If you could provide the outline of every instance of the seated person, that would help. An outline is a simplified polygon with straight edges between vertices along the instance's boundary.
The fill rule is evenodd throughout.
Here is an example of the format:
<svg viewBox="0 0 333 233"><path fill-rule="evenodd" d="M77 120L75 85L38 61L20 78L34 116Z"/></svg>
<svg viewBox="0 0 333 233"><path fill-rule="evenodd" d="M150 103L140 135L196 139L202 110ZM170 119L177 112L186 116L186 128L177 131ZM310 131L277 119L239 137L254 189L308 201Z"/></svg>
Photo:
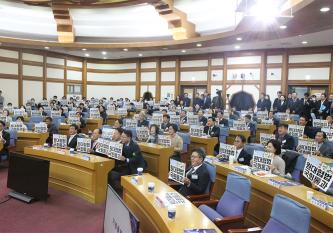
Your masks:
<svg viewBox="0 0 333 233"><path fill-rule="evenodd" d="M187 170L185 179L184 180L184 185L180 187L181 188L177 191L184 196L193 195L204 194L210 181L210 178L209 173L204 163L205 155L206 157L204 150L200 148L193 150L191 156L191 165L190 169Z"/></svg>
<svg viewBox="0 0 333 233"><path fill-rule="evenodd" d="M300 126L304 126L304 129L303 138L312 138L313 140L314 136L314 128L309 126L308 125L308 121L307 117L303 116L301 116L299 120L299 124Z"/></svg>
<svg viewBox="0 0 333 233"><path fill-rule="evenodd" d="M219 142L220 128L217 126L215 126L215 118L211 117L209 117L207 121L207 125L204 128L204 133L210 136L211 137L216 137L218 140L217 144L214 146L214 150L215 154L218 154L219 150Z"/></svg>
<svg viewBox="0 0 333 233"><path fill-rule="evenodd" d="M27 128L27 127L24 123L24 117L23 116L19 116L16 118L16 122L18 122L22 123L23 128L22 126L22 128L24 132L29 130Z"/></svg>
<svg viewBox="0 0 333 233"><path fill-rule="evenodd" d="M105 107L101 105L102 106L99 106L100 117L103 119L103 124L107 124L107 117L106 108Z"/></svg>
<svg viewBox="0 0 333 233"><path fill-rule="evenodd" d="M167 110L165 109L164 108L161 112L164 118L165 115L167 115Z"/></svg>
<svg viewBox="0 0 333 233"><path fill-rule="evenodd" d="M139 119L137 123L137 127L147 127L149 126L149 122L146 120L146 116L144 112L142 110L139 114Z"/></svg>
<svg viewBox="0 0 333 233"><path fill-rule="evenodd" d="M113 133L112 137L112 141L117 142L119 142L120 144L121 140L121 136L124 130L121 128L116 128Z"/></svg>
<svg viewBox="0 0 333 233"><path fill-rule="evenodd" d="M240 117L239 111L238 113L235 108L231 108L229 115L229 119L236 120L238 120Z"/></svg>
<svg viewBox="0 0 333 233"><path fill-rule="evenodd" d="M123 120L121 119L116 119L114 123L113 129L114 128L122 128L123 126Z"/></svg>
<svg viewBox="0 0 333 233"><path fill-rule="evenodd" d="M3 147L0 152L0 160L1 162L1 157L4 156L8 155L8 148L10 144L10 134L6 131L5 130L6 125L5 122L1 121L0 122L0 141L3 145Z"/></svg>
<svg viewBox="0 0 333 233"><path fill-rule="evenodd" d="M151 126L150 124L149 131L149 136L147 140L147 143L152 143L156 144L158 143L158 139L159 129L158 125L154 124L152 124Z"/></svg>
<svg viewBox="0 0 333 233"><path fill-rule="evenodd" d="M47 128L49 135L49 136L46 141L47 144L48 142L48 145L52 146L53 142L53 134L58 134L58 130L56 126L53 123L53 119L50 117L46 117L45 120L46 126L47 124Z"/></svg>
<svg viewBox="0 0 333 233"><path fill-rule="evenodd" d="M328 123L328 128L333 128L333 116L327 116L326 119Z"/></svg>
<svg viewBox="0 0 333 233"><path fill-rule="evenodd" d="M71 124L69 128L69 134L67 142L67 147L69 148L73 148L75 149L77 145L78 132L79 128L78 125L74 124Z"/></svg>
<svg viewBox="0 0 333 233"><path fill-rule="evenodd" d="M47 114L44 110L44 108L45 107L41 106L38 108L39 112L41 112L42 117L43 116L47 116Z"/></svg>
<svg viewBox="0 0 333 233"><path fill-rule="evenodd" d="M286 124L280 124L278 127L277 133L275 137L277 141L278 140L281 144L281 147L282 149L293 150L295 149L295 142L293 137L288 134L288 125Z"/></svg>
<svg viewBox="0 0 333 233"><path fill-rule="evenodd" d="M234 144L235 148L236 146L236 152L235 161L236 161L241 164L250 166L250 162L252 158L252 155L248 154L244 149L244 146L246 142L246 138L242 135L238 135L235 137Z"/></svg>
<svg viewBox="0 0 333 233"><path fill-rule="evenodd" d="M7 109L4 109L2 113L3 114L1 115L6 117L6 122L4 123L8 123L12 121L12 117L10 115L9 117L10 113Z"/></svg>
<svg viewBox="0 0 333 233"><path fill-rule="evenodd" d="M247 114L246 116L245 114L245 118L244 116L246 126L250 132L251 137L254 137L256 132L256 128L255 124L250 120L252 119L251 115Z"/></svg>
<svg viewBox="0 0 333 233"><path fill-rule="evenodd" d="M227 127L229 126L229 122L227 118L226 120L224 117L224 112L222 111L217 111L216 116L216 123L221 126L223 127Z"/></svg>
<svg viewBox="0 0 333 233"><path fill-rule="evenodd" d="M166 114L164 115L163 116L163 121L161 125L161 129L166 132L168 131L170 124L170 115Z"/></svg>
<svg viewBox="0 0 333 233"><path fill-rule="evenodd" d="M96 152L96 147L98 143L98 139L101 138L102 134L102 130L98 128L99 129L95 129L92 131L91 138L91 147L89 153L92 154L107 158L107 156L103 154Z"/></svg>
<svg viewBox="0 0 333 233"><path fill-rule="evenodd" d="M202 126L206 126L207 122L207 119L204 115L203 110L199 110L198 113L199 124Z"/></svg>
<svg viewBox="0 0 333 233"><path fill-rule="evenodd" d="M88 110L84 105L84 103L80 103L79 106L82 110L82 112L88 112Z"/></svg>
<svg viewBox="0 0 333 233"><path fill-rule="evenodd" d="M177 134L178 128L176 124L171 124L169 127L169 133L171 140L171 147L175 148L174 149L174 153L171 157L176 160L180 161L180 153L182 152L183 148L183 141L181 137Z"/></svg>
<svg viewBox="0 0 333 233"><path fill-rule="evenodd" d="M186 111L185 110L181 110L180 115L180 124L186 124L187 122L187 118Z"/></svg>
<svg viewBox="0 0 333 233"><path fill-rule="evenodd" d="M278 140L272 139L267 143L267 151L274 154L273 161L272 165L270 165L271 172L276 175L284 176L285 174L285 162L281 157L281 144Z"/></svg>
<svg viewBox="0 0 333 233"><path fill-rule="evenodd" d="M122 155L119 160L115 160L115 167L109 172L108 177L108 182L120 195L122 191L120 184L120 180L121 176L126 175L137 174L137 168L141 167L145 170L146 164L142 155L140 148L137 143L132 140L132 132L129 130L124 130L121 136L121 142L123 145Z"/></svg>
<svg viewBox="0 0 333 233"><path fill-rule="evenodd" d="M326 157L333 159L333 149L331 145L327 140L327 136L325 132L321 131L320 131L316 133L315 140L318 144L318 150L316 153L317 156L321 156Z"/></svg>

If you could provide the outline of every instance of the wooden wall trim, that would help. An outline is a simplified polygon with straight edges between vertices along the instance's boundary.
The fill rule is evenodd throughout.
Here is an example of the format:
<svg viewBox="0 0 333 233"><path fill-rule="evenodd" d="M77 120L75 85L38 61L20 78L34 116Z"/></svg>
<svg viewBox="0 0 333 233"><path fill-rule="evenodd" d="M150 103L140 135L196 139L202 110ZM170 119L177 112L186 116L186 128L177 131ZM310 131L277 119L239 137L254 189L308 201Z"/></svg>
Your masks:
<svg viewBox="0 0 333 233"><path fill-rule="evenodd" d="M43 82L43 77L31 76L23 75L22 79L24 80L35 81L39 81Z"/></svg>
<svg viewBox="0 0 333 233"><path fill-rule="evenodd" d="M78 67L67 66L67 70L76 71L82 72L83 69Z"/></svg>
<svg viewBox="0 0 333 233"><path fill-rule="evenodd" d="M331 62L311 62L307 63L290 63L288 64L288 68L316 68L329 67L331 66Z"/></svg>
<svg viewBox="0 0 333 233"><path fill-rule="evenodd" d="M83 97L87 97L87 60L85 59L83 60L82 73L82 95Z"/></svg>
<svg viewBox="0 0 333 233"><path fill-rule="evenodd" d="M211 93L211 86L212 70L212 60L210 56L208 58L208 63L207 78L207 89L208 93Z"/></svg>
<svg viewBox="0 0 333 233"><path fill-rule="evenodd" d="M135 95L137 100L141 99L140 98L143 93L141 95L141 83L140 85L141 81L141 59L138 59L136 63L136 91Z"/></svg>
<svg viewBox="0 0 333 233"><path fill-rule="evenodd" d="M333 51L331 51L331 57L330 72L330 80L329 89L330 93L333 93Z"/></svg>
<svg viewBox="0 0 333 233"><path fill-rule="evenodd" d="M266 93L266 81L267 71L266 66L267 60L267 56L266 52L264 52L261 57L260 75L260 81L259 92L262 93Z"/></svg>
<svg viewBox="0 0 333 233"><path fill-rule="evenodd" d="M50 64L48 63L46 64L47 68L62 69L66 68L65 67L64 65Z"/></svg>
<svg viewBox="0 0 333 233"><path fill-rule="evenodd" d="M266 68L282 68L283 64L281 63L272 63L270 64L266 64ZM267 59L266 60L267 62Z"/></svg>
<svg viewBox="0 0 333 233"><path fill-rule="evenodd" d="M23 60L23 65L27 65L40 67L43 66L44 62L39 62L33 61Z"/></svg>
<svg viewBox="0 0 333 233"><path fill-rule="evenodd" d="M186 72L201 71L208 71L208 67L181 67L180 70L182 72Z"/></svg>
<svg viewBox="0 0 333 233"><path fill-rule="evenodd" d="M176 65L175 80L175 97L179 95L180 95L180 59L178 56L176 60Z"/></svg>
<svg viewBox="0 0 333 233"><path fill-rule="evenodd" d="M43 59L43 98L47 98L47 68L46 64L47 64L46 62L47 58L45 53L44 52Z"/></svg>
<svg viewBox="0 0 333 233"><path fill-rule="evenodd" d="M286 95L288 90L287 84L288 76L288 70L289 56L287 51L284 51L282 58L282 69L281 80L282 78L281 85L281 90L284 95ZM279 91L278 89L277 91Z"/></svg>
<svg viewBox="0 0 333 233"><path fill-rule="evenodd" d="M136 83L134 82L103 82L91 81L87 81L87 85L98 85L113 86L124 86L131 85L129 86L136 85Z"/></svg>
<svg viewBox="0 0 333 233"><path fill-rule="evenodd" d="M49 82L60 83L64 83L64 79L49 78L47 78L46 81Z"/></svg>
<svg viewBox="0 0 333 233"><path fill-rule="evenodd" d="M0 62L2 62L13 63L18 64L19 60L19 59L5 57L1 57L0 55Z"/></svg>
<svg viewBox="0 0 333 233"><path fill-rule="evenodd" d="M20 106L23 105L23 72L22 55L22 51L20 48L19 52L18 67L18 101Z"/></svg>
<svg viewBox="0 0 333 233"><path fill-rule="evenodd" d="M227 57L225 54L223 57L223 73L222 88L222 96L225 98L227 93ZM225 103L226 105L226 98L225 100L224 98Z"/></svg>
<svg viewBox="0 0 333 233"><path fill-rule="evenodd" d="M135 73L136 71L136 69L122 69L118 70L120 69L114 70L107 70L87 68L87 72L92 73L107 73L105 74L111 73L115 74L122 73ZM155 72L155 69L152 71Z"/></svg>
<svg viewBox="0 0 333 233"><path fill-rule="evenodd" d="M166 68L161 68L161 72L175 72L176 70L176 68L174 67L168 67Z"/></svg>
<svg viewBox="0 0 333 233"><path fill-rule="evenodd" d="M159 58L156 63L157 63L156 70L156 92L155 90L156 100L159 101L160 101L161 97L161 61Z"/></svg>
<svg viewBox="0 0 333 233"><path fill-rule="evenodd" d="M67 58L65 58L64 61L64 96L67 96Z"/></svg>
<svg viewBox="0 0 333 233"><path fill-rule="evenodd" d="M157 72L157 67L155 68L141 68L141 73L150 72Z"/></svg>

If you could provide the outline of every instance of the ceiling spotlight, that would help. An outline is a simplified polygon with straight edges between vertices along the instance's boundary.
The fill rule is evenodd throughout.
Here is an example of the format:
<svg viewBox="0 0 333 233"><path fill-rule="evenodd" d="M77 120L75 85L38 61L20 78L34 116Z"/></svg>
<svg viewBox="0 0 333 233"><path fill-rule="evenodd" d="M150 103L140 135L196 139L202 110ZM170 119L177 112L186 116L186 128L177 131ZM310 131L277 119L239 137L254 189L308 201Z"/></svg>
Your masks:
<svg viewBox="0 0 333 233"><path fill-rule="evenodd" d="M308 44L308 42L306 41L302 41L302 44Z"/></svg>
<svg viewBox="0 0 333 233"><path fill-rule="evenodd" d="M202 47L202 44L201 43L197 43L196 46L198 47Z"/></svg>
<svg viewBox="0 0 333 233"><path fill-rule="evenodd" d="M144 55L140 53L140 54L137 55L140 57L142 57Z"/></svg>
<svg viewBox="0 0 333 233"><path fill-rule="evenodd" d="M282 25L281 24L280 29L286 29L288 27L286 25Z"/></svg>
<svg viewBox="0 0 333 233"><path fill-rule="evenodd" d="M86 53L85 55L86 57L90 57L90 54Z"/></svg>
<svg viewBox="0 0 333 233"><path fill-rule="evenodd" d="M323 7L319 10L322 12L326 12L330 11L330 8L328 7Z"/></svg>
<svg viewBox="0 0 333 233"><path fill-rule="evenodd" d="M182 53L186 53L186 50L181 50Z"/></svg>
<svg viewBox="0 0 333 233"><path fill-rule="evenodd" d="M50 49L50 47L46 47L48 46L44 47L46 50Z"/></svg>
<svg viewBox="0 0 333 233"><path fill-rule="evenodd" d="M126 48L124 48L123 51L125 51L125 52L129 50Z"/></svg>
<svg viewBox="0 0 333 233"><path fill-rule="evenodd" d="M237 37L236 40L238 41L242 41L242 37Z"/></svg>
<svg viewBox="0 0 333 233"><path fill-rule="evenodd" d="M87 49L86 48L82 48L82 51L86 51Z"/></svg>
<svg viewBox="0 0 333 233"><path fill-rule="evenodd" d="M240 49L240 47L241 46L237 45L233 48L238 49Z"/></svg>
<svg viewBox="0 0 333 233"><path fill-rule="evenodd" d="M105 55L108 53L106 51L102 51L102 54Z"/></svg>

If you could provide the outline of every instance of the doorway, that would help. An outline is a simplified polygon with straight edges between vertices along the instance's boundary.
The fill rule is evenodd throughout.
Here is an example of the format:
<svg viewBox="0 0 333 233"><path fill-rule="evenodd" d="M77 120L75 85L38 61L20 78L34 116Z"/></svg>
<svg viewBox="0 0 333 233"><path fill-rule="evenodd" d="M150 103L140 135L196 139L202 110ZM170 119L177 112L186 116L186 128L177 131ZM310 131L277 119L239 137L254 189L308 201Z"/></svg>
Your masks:
<svg viewBox="0 0 333 233"><path fill-rule="evenodd" d="M185 86L181 86L181 96L182 96L186 93L187 93L189 98L192 99L194 98L192 97L194 97L196 93L202 94L207 90L207 86L205 85L185 85L187 86L183 85Z"/></svg>
<svg viewBox="0 0 333 233"><path fill-rule="evenodd" d="M323 93L328 93L328 86L321 85L303 86L289 85L288 88L288 93L296 92L299 98L303 98L305 92L309 93L311 95L313 95L320 96L322 92Z"/></svg>

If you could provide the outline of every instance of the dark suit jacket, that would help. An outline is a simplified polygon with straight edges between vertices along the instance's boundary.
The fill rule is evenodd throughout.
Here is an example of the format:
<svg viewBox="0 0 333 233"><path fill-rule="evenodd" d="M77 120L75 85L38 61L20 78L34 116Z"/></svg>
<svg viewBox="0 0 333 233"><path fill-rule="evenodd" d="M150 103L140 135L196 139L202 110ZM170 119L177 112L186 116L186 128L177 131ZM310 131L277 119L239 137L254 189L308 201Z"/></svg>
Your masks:
<svg viewBox="0 0 333 233"><path fill-rule="evenodd" d="M283 138L279 138L278 134L277 136L276 134L276 138L281 144L281 148L284 149L291 150L295 150L295 141L293 137L288 134L286 134Z"/></svg>
<svg viewBox="0 0 333 233"><path fill-rule="evenodd" d="M169 123L162 123L161 125L161 129L164 130L168 129L169 128L171 124Z"/></svg>
<svg viewBox="0 0 333 233"><path fill-rule="evenodd" d="M203 106L203 102L201 98L196 97L196 98L193 99L193 106L194 108L197 103L201 108Z"/></svg>
<svg viewBox="0 0 333 233"><path fill-rule="evenodd" d="M184 196L193 195L204 194L210 181L210 176L205 164L203 164L193 173L190 171L191 169L188 170L187 178L191 180L189 187L188 188L185 184L179 189L179 193L180 193Z"/></svg>
<svg viewBox="0 0 333 233"><path fill-rule="evenodd" d="M256 127L254 123L253 122L249 122L248 124L247 122L247 126L250 131L251 135L251 136L255 136L256 132Z"/></svg>
<svg viewBox="0 0 333 233"><path fill-rule="evenodd" d="M210 108L211 104L211 99L208 95L207 97L204 97L203 100L203 108L206 109Z"/></svg>
<svg viewBox="0 0 333 233"><path fill-rule="evenodd" d="M46 143L48 143L51 147L53 143L53 134L58 134L58 128L53 124L52 123L48 129L49 136L46 141Z"/></svg>
<svg viewBox="0 0 333 233"><path fill-rule="evenodd" d="M220 132L220 128L216 126L213 126L211 131L209 131L210 126L209 128L209 126L205 126L204 129L204 133L210 136L211 137L215 137L219 138Z"/></svg>
<svg viewBox="0 0 333 233"><path fill-rule="evenodd" d="M282 105L281 102L282 101L279 101L277 107L277 112L286 112L287 106L287 101L284 101Z"/></svg>
<svg viewBox="0 0 333 233"><path fill-rule="evenodd" d="M77 143L77 138L79 137L77 133L69 143L69 140L70 136L67 137L67 147L76 149Z"/></svg>
<svg viewBox="0 0 333 233"><path fill-rule="evenodd" d="M188 98L184 98L183 103L184 101L184 106L186 107L190 107L191 101L191 99L187 97Z"/></svg>
<svg viewBox="0 0 333 233"><path fill-rule="evenodd" d="M250 166L250 161L252 158L252 156L245 151L244 148L243 148L238 156L239 157L237 159L238 163Z"/></svg>
<svg viewBox="0 0 333 233"><path fill-rule="evenodd" d="M203 116L200 118L199 116L199 124L203 126L206 126L207 122L207 118Z"/></svg>
<svg viewBox="0 0 333 233"><path fill-rule="evenodd" d="M222 120L216 119L217 122L218 120L219 125L223 125L224 127L228 127L229 125L229 121L227 119L223 118Z"/></svg>
<svg viewBox="0 0 333 233"><path fill-rule="evenodd" d="M279 105L280 101L278 98L275 98L274 102L273 103L273 111L276 112L277 112L277 109Z"/></svg>
<svg viewBox="0 0 333 233"><path fill-rule="evenodd" d="M4 130L2 132L2 137L5 141L4 146L3 144L3 148L0 152L0 155L4 155L8 154L8 147L10 144L10 133ZM0 159L1 161L1 157Z"/></svg>
<svg viewBox="0 0 333 233"><path fill-rule="evenodd" d="M324 156L325 157L327 157L333 159L333 148L332 143L328 142L329 141L324 141L324 143L320 146L319 150L320 154Z"/></svg>
<svg viewBox="0 0 333 233"><path fill-rule="evenodd" d="M142 120L144 121L138 121L137 126L138 127L148 127L149 126L149 122L146 120Z"/></svg>
<svg viewBox="0 0 333 233"><path fill-rule="evenodd" d="M115 170L124 172L129 175L130 174L136 174L137 172L137 168L139 167L143 167L141 168L145 169L146 165L145 161L143 157L140 149L137 143L135 143L132 139L127 147L125 144L123 147L122 155L128 159L130 161L124 161L116 160L115 163Z"/></svg>
<svg viewBox="0 0 333 233"><path fill-rule="evenodd" d="M257 110L260 111L264 111L265 109L265 99L259 99L257 102Z"/></svg>
<svg viewBox="0 0 333 233"><path fill-rule="evenodd" d="M316 110L318 114L316 114L320 117L322 117L322 119L327 119L325 118L329 115L330 109L330 104L328 100L326 99L323 103L323 104L325 107L322 112L323 113L319 113L320 108L321 106L321 102L320 100L316 102Z"/></svg>
<svg viewBox="0 0 333 233"><path fill-rule="evenodd" d="M292 98L288 103L287 109L288 108L290 109L290 113L293 114L299 114L301 113L302 105L302 104L299 99L296 99L295 102Z"/></svg>

